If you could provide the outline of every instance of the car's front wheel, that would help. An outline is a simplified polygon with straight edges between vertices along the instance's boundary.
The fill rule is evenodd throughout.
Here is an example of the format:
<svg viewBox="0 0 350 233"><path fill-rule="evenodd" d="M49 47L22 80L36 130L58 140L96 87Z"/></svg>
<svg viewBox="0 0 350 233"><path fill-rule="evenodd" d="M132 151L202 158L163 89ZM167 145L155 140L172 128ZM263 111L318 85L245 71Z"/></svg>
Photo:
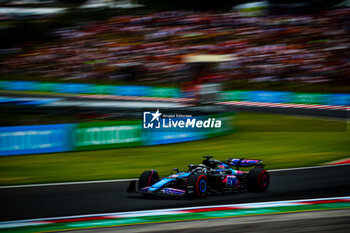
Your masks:
<svg viewBox="0 0 350 233"><path fill-rule="evenodd" d="M146 171L141 174L139 178L138 184L138 188L141 189L145 187L150 186L159 181L159 177L158 172L152 169L151 171Z"/></svg>
<svg viewBox="0 0 350 233"><path fill-rule="evenodd" d="M208 190L208 180L206 176L202 174L193 174L188 177L188 181L187 186L191 188L195 196L197 197L204 198Z"/></svg>

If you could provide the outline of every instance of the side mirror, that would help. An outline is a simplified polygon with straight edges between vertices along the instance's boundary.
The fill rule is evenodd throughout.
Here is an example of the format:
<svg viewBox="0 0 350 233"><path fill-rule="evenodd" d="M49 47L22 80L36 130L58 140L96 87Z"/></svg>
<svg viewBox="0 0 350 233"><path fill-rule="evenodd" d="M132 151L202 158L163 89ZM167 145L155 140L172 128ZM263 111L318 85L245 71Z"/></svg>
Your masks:
<svg viewBox="0 0 350 233"><path fill-rule="evenodd" d="M178 174L179 170L178 168L177 168L173 168L173 171L176 171Z"/></svg>

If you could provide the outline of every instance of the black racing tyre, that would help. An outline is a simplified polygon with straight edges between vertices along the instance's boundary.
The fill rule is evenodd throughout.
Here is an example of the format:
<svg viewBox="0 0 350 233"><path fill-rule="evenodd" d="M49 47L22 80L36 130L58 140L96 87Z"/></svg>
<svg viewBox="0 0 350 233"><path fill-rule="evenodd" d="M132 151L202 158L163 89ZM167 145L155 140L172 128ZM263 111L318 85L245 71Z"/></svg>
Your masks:
<svg viewBox="0 0 350 233"><path fill-rule="evenodd" d="M250 191L259 192L264 192L268 189L270 181L270 177L268 172L262 168L252 168L247 175L247 182L248 188Z"/></svg>
<svg viewBox="0 0 350 233"><path fill-rule="evenodd" d="M193 174L188 177L188 181L187 185L191 187L193 187L193 192L196 197L200 197L201 198L205 197L206 194L208 190L208 180L206 176L202 174Z"/></svg>
<svg viewBox="0 0 350 233"><path fill-rule="evenodd" d="M152 185L158 181L159 181L159 177L158 172L152 169L151 171L146 171L141 174L139 178L138 184L138 188L141 189L147 186L151 186Z"/></svg>

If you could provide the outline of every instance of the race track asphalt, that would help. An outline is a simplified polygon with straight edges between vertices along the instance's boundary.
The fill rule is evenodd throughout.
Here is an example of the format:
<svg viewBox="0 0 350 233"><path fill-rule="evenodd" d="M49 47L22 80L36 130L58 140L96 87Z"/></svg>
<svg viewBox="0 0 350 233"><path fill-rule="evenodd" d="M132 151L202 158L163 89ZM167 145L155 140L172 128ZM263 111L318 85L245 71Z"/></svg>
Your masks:
<svg viewBox="0 0 350 233"><path fill-rule="evenodd" d="M115 212L169 208L189 207L196 206L229 204L255 202L287 200L310 198L330 197L345 196L350 195L350 165L339 166L297 170L281 171L276 171L271 173L271 185L269 191L265 193L244 193L232 195L210 195L203 199L175 199L153 198L146 198L138 194L128 194L126 190L129 182L114 182L87 184L64 185L33 187L11 188L4 188L0 189L0 196L1 206L0 221L52 217Z"/></svg>

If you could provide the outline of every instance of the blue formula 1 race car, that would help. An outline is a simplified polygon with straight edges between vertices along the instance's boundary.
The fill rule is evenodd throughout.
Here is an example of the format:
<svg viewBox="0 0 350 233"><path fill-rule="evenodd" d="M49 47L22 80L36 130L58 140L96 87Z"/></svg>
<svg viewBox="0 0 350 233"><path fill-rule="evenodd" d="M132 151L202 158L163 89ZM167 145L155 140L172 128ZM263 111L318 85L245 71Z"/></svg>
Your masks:
<svg viewBox="0 0 350 233"><path fill-rule="evenodd" d="M212 156L204 156L203 164L189 165L188 171L180 171L177 169L173 169L176 173L164 178L159 178L158 173L154 170L146 171L141 174L138 181L138 189L136 189L136 181L131 182L128 189L128 192L137 192L149 196L178 196L182 197L186 196L201 197L199 198L205 197L207 193L222 194L230 194L250 191L259 192L264 192L268 189L270 181L269 173L264 169L264 165L261 160L241 159L228 159L224 162L212 159ZM238 169L242 167L255 167L248 171L242 171Z"/></svg>

